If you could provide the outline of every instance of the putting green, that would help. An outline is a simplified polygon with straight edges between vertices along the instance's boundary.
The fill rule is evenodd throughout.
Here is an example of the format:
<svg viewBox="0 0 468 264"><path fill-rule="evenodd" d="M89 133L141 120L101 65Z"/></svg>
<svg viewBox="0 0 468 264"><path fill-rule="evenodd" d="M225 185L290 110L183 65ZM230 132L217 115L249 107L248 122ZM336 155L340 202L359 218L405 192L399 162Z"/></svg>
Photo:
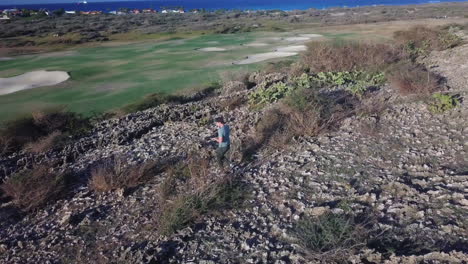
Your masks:
<svg viewBox="0 0 468 264"><path fill-rule="evenodd" d="M199 86L219 80L220 73L224 71L249 70L256 70L262 63L243 65L233 65L233 62L254 54L273 51L276 47L295 44L284 39L293 35L285 33L250 33L219 35L205 35L189 39L182 39L163 42L149 41L133 44L123 44L119 46L106 47L80 48L72 51L35 55L21 56L10 60L0 61L0 77L9 77L37 70L66 71L72 77L67 81L52 87L42 87L0 96L0 122L5 121L41 108L66 105L69 110L85 114L99 113L118 108L137 100L148 94L157 92L172 93L182 90ZM209 48L216 47L224 51L202 51L197 49ZM260 42L266 45L250 46L246 44Z"/></svg>

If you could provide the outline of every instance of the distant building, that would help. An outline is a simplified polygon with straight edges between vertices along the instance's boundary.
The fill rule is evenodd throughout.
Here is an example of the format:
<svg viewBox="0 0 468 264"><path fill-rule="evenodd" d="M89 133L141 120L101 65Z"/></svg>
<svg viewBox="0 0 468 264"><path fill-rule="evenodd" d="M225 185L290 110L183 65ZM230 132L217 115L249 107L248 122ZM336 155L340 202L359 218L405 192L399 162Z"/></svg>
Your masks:
<svg viewBox="0 0 468 264"><path fill-rule="evenodd" d="M157 13L157 11L153 9L149 8L150 9L144 9L143 8L142 13Z"/></svg>
<svg viewBox="0 0 468 264"><path fill-rule="evenodd" d="M7 9L3 10L3 12L4 16L2 17L8 17L8 19L11 17L17 16L21 16L22 15L22 11L21 11L17 9Z"/></svg>
<svg viewBox="0 0 468 264"><path fill-rule="evenodd" d="M79 14L86 15L98 15L102 14L102 11L81 11L81 13Z"/></svg>
<svg viewBox="0 0 468 264"><path fill-rule="evenodd" d="M76 14L76 11L65 11L65 14Z"/></svg>
<svg viewBox="0 0 468 264"><path fill-rule="evenodd" d="M160 12L164 14L171 13L181 13L179 14L185 13L185 10L181 9L177 10L178 9L165 9Z"/></svg>
<svg viewBox="0 0 468 264"><path fill-rule="evenodd" d="M9 20L10 19L6 14L2 14L4 15L0 16L0 20Z"/></svg>
<svg viewBox="0 0 468 264"><path fill-rule="evenodd" d="M142 12L140 10L136 9L135 9L131 11L131 13L135 14L139 14Z"/></svg>

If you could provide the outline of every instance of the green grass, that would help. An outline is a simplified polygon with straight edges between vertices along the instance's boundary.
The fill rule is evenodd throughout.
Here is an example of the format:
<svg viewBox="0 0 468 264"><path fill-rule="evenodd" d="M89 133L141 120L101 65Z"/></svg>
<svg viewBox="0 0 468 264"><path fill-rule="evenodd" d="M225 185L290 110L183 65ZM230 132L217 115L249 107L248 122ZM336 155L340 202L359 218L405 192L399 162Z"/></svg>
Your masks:
<svg viewBox="0 0 468 264"><path fill-rule="evenodd" d="M70 73L72 79L53 87L43 87L0 96L0 122L6 121L40 108L66 105L68 110L88 115L92 113L99 113L116 109L138 100L151 93L174 93L197 86L219 80L219 74L224 71L241 70L254 70L259 68L262 63L247 65L232 65L231 62L242 59L248 55L274 50L275 47L288 45L289 43L275 43L265 38L279 36L287 36L287 33L276 33L257 32L249 33L214 35L204 35L183 39L178 38L185 37L191 34L169 34L174 40L164 42L152 40L137 43L114 46L87 47L61 53L23 56L17 57L13 60L0 62L0 77L9 77L36 70L55 70L66 71ZM195 50L203 47L224 47L230 49L223 52L204 52ZM267 47L248 47L241 45L257 41L269 43Z"/></svg>

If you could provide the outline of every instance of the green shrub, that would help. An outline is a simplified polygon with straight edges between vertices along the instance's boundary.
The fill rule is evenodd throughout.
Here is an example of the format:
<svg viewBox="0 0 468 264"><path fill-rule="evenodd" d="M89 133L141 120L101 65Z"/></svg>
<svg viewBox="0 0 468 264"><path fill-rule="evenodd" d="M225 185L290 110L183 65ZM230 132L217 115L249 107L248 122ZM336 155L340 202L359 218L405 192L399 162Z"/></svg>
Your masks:
<svg viewBox="0 0 468 264"><path fill-rule="evenodd" d="M214 213L224 209L228 209L240 205L245 198L246 188L244 185L239 182L232 182L229 180L223 180L223 181L215 183L207 187L203 192L188 194L179 194L174 201L166 205L161 214L158 223L159 233L163 235L169 235L192 224L203 215Z"/></svg>
<svg viewBox="0 0 468 264"><path fill-rule="evenodd" d="M368 87L372 86L376 86L384 84L386 80L384 73L380 72L373 73L362 71L354 71L350 72L344 71L346 72L321 72L312 75L311 80L315 82L319 86L346 86L346 89L354 95L360 96L366 91Z"/></svg>
<svg viewBox="0 0 468 264"><path fill-rule="evenodd" d="M291 85L287 84L283 82L279 82L274 84L267 88L259 88L255 91L249 95L249 103L252 105L264 105L276 102L280 99L288 95L291 91L296 88Z"/></svg>
<svg viewBox="0 0 468 264"><path fill-rule="evenodd" d="M303 218L296 223L292 230L292 234L298 239L298 243L305 249L314 253L322 253L335 250L351 248L361 243L365 240L365 232L362 232L364 227L354 221L356 220L351 217L343 215L337 215L329 213L321 216L318 218Z"/></svg>
<svg viewBox="0 0 468 264"><path fill-rule="evenodd" d="M434 113L444 113L444 112L452 110L461 104L460 100L458 97L446 94L438 93L437 93L432 96L433 100L433 101L429 106L429 110Z"/></svg>
<svg viewBox="0 0 468 264"><path fill-rule="evenodd" d="M312 77L305 73L304 73L297 77L293 78L293 82L297 88L302 89L304 89L311 88L313 84L313 80Z"/></svg>

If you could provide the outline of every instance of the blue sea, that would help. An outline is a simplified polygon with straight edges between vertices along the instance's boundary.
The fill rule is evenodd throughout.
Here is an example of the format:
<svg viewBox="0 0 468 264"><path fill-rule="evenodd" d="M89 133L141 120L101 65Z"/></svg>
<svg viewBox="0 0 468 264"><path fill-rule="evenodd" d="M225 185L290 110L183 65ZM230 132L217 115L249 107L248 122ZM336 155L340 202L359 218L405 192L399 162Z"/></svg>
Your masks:
<svg viewBox="0 0 468 264"><path fill-rule="evenodd" d="M149 8L160 9L164 6L170 7L181 6L188 10L198 8L203 8L208 10L223 9L260 10L270 10L274 9L289 10L294 10L298 9L303 10L311 8L323 9L333 7L351 7L381 5L403 5L448 2L463 2L468 0L442 0L438 1L418 0L231 0L227 1L219 0L158 0L136 1L102 2L98 2L91 0L87 0L88 4L78 3L82 1L76 1L76 3L33 4L24 4L26 5L14 4L15 0L6 2L13 4L2 5L0 1L0 9L15 8L20 8L39 9L44 8L50 10L55 10L61 8L68 10L77 10L84 11L97 10L106 12L123 8L134 8L138 9Z"/></svg>

